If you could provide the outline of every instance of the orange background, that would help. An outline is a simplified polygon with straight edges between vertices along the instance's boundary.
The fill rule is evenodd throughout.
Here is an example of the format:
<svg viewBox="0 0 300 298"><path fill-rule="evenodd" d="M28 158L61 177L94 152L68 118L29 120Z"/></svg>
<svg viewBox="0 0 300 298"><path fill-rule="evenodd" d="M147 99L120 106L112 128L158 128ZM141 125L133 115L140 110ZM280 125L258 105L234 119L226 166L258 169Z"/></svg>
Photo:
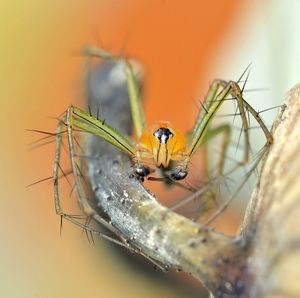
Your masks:
<svg viewBox="0 0 300 298"><path fill-rule="evenodd" d="M24 130L29 127L53 132L56 121L47 117L57 117L71 103L84 102L81 93L81 58L78 54L83 44L99 44L100 38L104 47L116 53L123 48L127 54L139 60L145 68L145 103L147 120L169 120L184 130L191 126L197 112L195 100L203 97L212 78L207 78L207 69L212 58L212 54L220 42L225 40L233 25L250 7L236 0L218 1L141 1L135 0L129 1L18 1L1 1L0 13L1 27L1 72L0 76L1 114L1 198L0 297L181 297L173 289L156 284L154 292L153 286L146 278L127 269L119 260L114 262L113 255L106 256L102 246L90 247L76 228L66 224L63 237L59 237L59 219L54 212L52 189L49 181L26 190L26 184L51 175L54 152L53 146L28 152L26 145L39 137ZM200 85L201 94L197 93Z"/></svg>

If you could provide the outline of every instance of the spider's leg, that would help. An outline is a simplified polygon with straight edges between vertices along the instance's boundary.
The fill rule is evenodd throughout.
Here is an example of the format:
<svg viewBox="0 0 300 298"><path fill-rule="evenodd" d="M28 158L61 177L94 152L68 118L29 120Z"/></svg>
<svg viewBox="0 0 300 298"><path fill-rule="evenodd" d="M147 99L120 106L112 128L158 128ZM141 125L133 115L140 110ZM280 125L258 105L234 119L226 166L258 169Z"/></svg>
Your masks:
<svg viewBox="0 0 300 298"><path fill-rule="evenodd" d="M200 112L194 128L191 141L187 151L187 156L189 157L193 155L196 151L209 137L208 133L210 124L216 113L222 104L229 99L229 94L237 103L237 105L242 122L242 131L244 134L244 154L242 164L246 164L248 160L250 144L249 143L249 125L246 112L249 112L255 119L260 126L266 138L266 143L261 152L258 159L259 161L269 148L273 140L272 136L259 115L249 103L243 98L242 91L237 82L231 81L228 82L220 80L215 80L212 85L205 102L204 101L205 111ZM223 211L229 205L233 198L232 196L222 209ZM189 159L187 157L186 162L183 166L187 166ZM252 167L250 172L256 167ZM245 184L246 178L242 184ZM257 161L254 165L257 166ZM225 141L225 147L227 146ZM224 157L222 163L224 162Z"/></svg>
<svg viewBox="0 0 300 298"><path fill-rule="evenodd" d="M187 151L188 156L192 156L201 145L211 123L216 113L222 104L231 93L237 93L236 97L242 120L243 123L243 127L245 135L245 150L246 154L244 156L244 160L248 160L248 154L247 149L249 148L248 125L247 119L245 115L245 110L243 104L243 99L239 96L238 92L234 92L233 87L237 87L229 82L213 99L207 98L206 101L209 100L211 101L208 103L208 108L204 114L202 119L196 121L196 129L193 130L193 133L191 143ZM211 88L218 90L223 85L220 85L219 81L214 81Z"/></svg>
<svg viewBox="0 0 300 298"><path fill-rule="evenodd" d="M202 142L203 145L208 143L213 138L219 136L217 135L223 134L223 138L220 153L220 157L218 162L217 165L216 173L214 178L216 179L221 176L223 172L226 154L228 147L230 139L231 131L231 126L227 124L223 124L208 130Z"/></svg>
<svg viewBox="0 0 300 298"><path fill-rule="evenodd" d="M60 164L61 160L61 154L63 142L63 132L65 131L66 115L65 115L60 118L56 128L55 139L56 143L55 152L55 158L53 168L53 176L54 196L55 210L57 215L59 215L61 219L61 225L60 229L62 229L62 223L63 219L66 219L71 222L77 225L78 226L82 226L80 220L82 220L86 218L86 216L82 215L74 215L68 214L64 212L61 206L60 199L60 190L59 185L60 171L63 172L62 168Z"/></svg>
<svg viewBox="0 0 300 298"><path fill-rule="evenodd" d="M249 123L246 116L245 112L249 112L254 118L257 122L261 128L264 134L266 139L266 143L261 153L263 155L265 151L269 148L273 141L273 138L271 133L264 123L258 112L243 98L242 90L236 81L231 81L227 82L223 80L216 80L214 83L224 88L228 85L232 86L231 87L230 95L237 101L239 110L243 125L243 130L245 137L245 142L244 157L243 162L245 165L248 161L249 149L250 149L248 132L249 128ZM241 103L239 106L239 102Z"/></svg>
<svg viewBox="0 0 300 298"><path fill-rule="evenodd" d="M223 124L208 130L204 137L201 145L208 145L209 141L214 138L221 134L223 135L219 159L216 164L216 171L214 171L214 174L211 174L209 170L209 163L208 154L206 154L206 176L208 181L211 186L206 193L201 195L201 200L207 203L214 202L216 206L217 204L218 189L222 178L226 155L230 139L231 131L231 127L227 124Z"/></svg>
<svg viewBox="0 0 300 298"><path fill-rule="evenodd" d="M203 103L200 102L202 108L199 109L199 112L197 116L196 121L193 128L191 138L192 139L194 138L198 131L202 121L209 110L213 101L215 98L220 87L219 85L215 83L216 81L214 80L210 87Z"/></svg>
<svg viewBox="0 0 300 298"><path fill-rule="evenodd" d="M111 144L130 156L135 156L136 152L135 143L127 136L123 134L105 122L105 120L99 119L93 116L78 108L72 106L68 108L67 115L68 115L66 123L67 127L74 127L79 129L85 132L90 133Z"/></svg>
<svg viewBox="0 0 300 298"><path fill-rule="evenodd" d="M244 100L244 104L247 111L249 111L256 120L263 131L267 140L266 145L266 147L268 147L272 144L273 140L273 137L271 133L264 123L262 119L259 115L259 114L248 102Z"/></svg>
<svg viewBox="0 0 300 298"><path fill-rule="evenodd" d="M74 137L73 132L74 128L78 128L86 132L90 132L107 141L130 155L135 149L129 138L127 138L102 121L74 107L70 107L58 123L56 131L56 149L53 173L54 189L55 209L57 214L66 219L80 226L83 226L76 218L76 216L66 214L62 209L60 204L59 187L58 183L60 166L62 139L62 132L65 128L67 126L68 145L73 176L75 183L75 188L77 195L77 201L83 213L88 218L92 218L101 224L109 230L119 236L119 237L124 244L127 241L121 237L116 229L96 212L89 202L82 184L82 175L81 170L76 160ZM110 238L108 235L104 238ZM112 238L115 241L119 241Z"/></svg>
<svg viewBox="0 0 300 298"><path fill-rule="evenodd" d="M84 54L89 57L96 57L116 63L121 63L123 64L126 77L127 86L131 109L132 116L135 129L138 140L145 128L145 119L144 112L141 100L141 96L140 92L138 75L129 61L122 57L113 56L104 50L100 48L92 47L86 47L84 50Z"/></svg>
<svg viewBox="0 0 300 298"><path fill-rule="evenodd" d="M130 100L131 112L136 133L138 139L140 138L142 134L145 129L146 124L145 119L142 103L140 91L138 77L130 63L126 61L126 76L129 98Z"/></svg>
<svg viewBox="0 0 300 298"><path fill-rule="evenodd" d="M200 147L207 132L209 126L217 111L223 103L227 100L230 94L236 101L238 106L239 113L241 117L242 123L242 127L244 135L244 153L243 162L245 165L248 161L249 151L250 146L249 143L249 126L248 121L246 115L246 111L249 111L256 120L261 127L264 133L267 140L266 146L272 143L272 136L260 117L258 113L245 101L242 95L242 92L237 82L231 81L227 82L220 80L215 80L213 83L211 88L214 90L218 90L222 88L220 92L213 98L207 98L206 101L211 100L208 104L208 108L205 113L202 113L203 118L196 121L195 128L193 132L191 143L187 151L188 156L193 155L196 150Z"/></svg>
<svg viewBox="0 0 300 298"><path fill-rule="evenodd" d="M54 197L55 209L56 213L62 217L63 217L65 213L63 212L60 204L59 191L59 184L58 186L59 180L59 173L61 156L62 144L63 139L62 132L65 128L64 121L65 123L65 116L63 116L61 120L58 123L56 129L56 139L55 158L53 168L53 177Z"/></svg>
<svg viewBox="0 0 300 298"><path fill-rule="evenodd" d="M135 143L128 137L118 131L109 125L104 122L106 121L97 118L89 114L78 108L74 107L70 107L68 110L70 115L69 120L71 121L67 126L73 126L80 129L84 131L92 134L110 143L125 153L132 157L135 164L135 173L138 179L142 181L144 177L150 173L150 168L144 164L143 159L146 153L141 154L141 151L137 147Z"/></svg>

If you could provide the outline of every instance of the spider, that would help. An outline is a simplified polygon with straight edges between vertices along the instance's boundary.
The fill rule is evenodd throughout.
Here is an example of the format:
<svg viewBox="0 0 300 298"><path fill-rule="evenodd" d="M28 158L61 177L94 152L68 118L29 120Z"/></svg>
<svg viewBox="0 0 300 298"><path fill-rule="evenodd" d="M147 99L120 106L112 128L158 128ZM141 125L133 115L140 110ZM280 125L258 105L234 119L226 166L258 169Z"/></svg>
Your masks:
<svg viewBox="0 0 300 298"><path fill-rule="evenodd" d="M249 157L249 122L246 115L250 113L260 126L267 140L263 149L267 149L273 140L272 135L256 111L243 97L243 89L239 85L241 79L246 72L248 67L237 82L233 81L214 80L200 109L191 133L185 134L166 121L160 121L150 126L146 125L138 82L138 77L130 61L122 57L114 56L102 49L89 46L84 52L87 57L95 57L115 63L122 63L124 69L133 122L137 141L129 136L122 133L97 116L71 105L60 119L56 131L56 155L53 173L55 202L56 212L62 216L65 216L60 207L58 189L58 181L60 166L60 154L62 142L62 135L66 130L68 138L72 171L74 175L75 184L80 204L85 214L96 216L95 212L86 200L82 199L85 195L80 182L80 171L75 161L75 153L73 131L78 130L92 134L109 143L130 157L133 165L133 171L131 175L142 181L152 172L156 169L160 169L164 177L175 182L186 179L191 158L199 148L216 136L220 134L224 135L219 162L217 166L217 176L221 176L224 164L225 156L230 137L230 125L222 125L212 128L211 123L221 105L227 100L235 100L237 104L238 114L241 118L244 137L244 150L242 164L247 164ZM107 222L99 217L99 221L108 226Z"/></svg>

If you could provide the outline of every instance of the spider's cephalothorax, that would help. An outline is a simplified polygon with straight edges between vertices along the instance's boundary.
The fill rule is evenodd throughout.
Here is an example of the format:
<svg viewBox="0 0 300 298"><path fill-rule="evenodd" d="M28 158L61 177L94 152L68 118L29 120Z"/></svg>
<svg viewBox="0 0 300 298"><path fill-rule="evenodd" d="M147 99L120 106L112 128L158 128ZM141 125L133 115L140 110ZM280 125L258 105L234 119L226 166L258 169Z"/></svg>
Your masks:
<svg viewBox="0 0 300 298"><path fill-rule="evenodd" d="M149 167L144 164L147 159L153 161L156 167L170 170L170 178L177 180L184 179L187 175L186 165L187 157L185 153L186 148L184 135L178 130L172 127L169 122L164 121L160 121L143 132L140 138L139 143L137 146L136 159L136 172L137 176L147 176L150 172ZM170 161L176 161L177 166L174 168L170 168Z"/></svg>

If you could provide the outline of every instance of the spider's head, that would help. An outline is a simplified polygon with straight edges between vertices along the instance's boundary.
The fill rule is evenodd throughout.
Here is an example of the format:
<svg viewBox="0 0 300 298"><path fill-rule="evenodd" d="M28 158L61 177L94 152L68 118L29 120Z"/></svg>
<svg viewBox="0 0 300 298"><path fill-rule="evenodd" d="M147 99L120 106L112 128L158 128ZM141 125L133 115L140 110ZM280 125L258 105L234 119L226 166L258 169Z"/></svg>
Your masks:
<svg viewBox="0 0 300 298"><path fill-rule="evenodd" d="M171 126L170 122L161 121L146 129L143 133L140 139L139 145L148 153L148 156L153 158L155 163L158 168L168 168L170 161L179 159L185 150L185 138L183 134L178 130Z"/></svg>

